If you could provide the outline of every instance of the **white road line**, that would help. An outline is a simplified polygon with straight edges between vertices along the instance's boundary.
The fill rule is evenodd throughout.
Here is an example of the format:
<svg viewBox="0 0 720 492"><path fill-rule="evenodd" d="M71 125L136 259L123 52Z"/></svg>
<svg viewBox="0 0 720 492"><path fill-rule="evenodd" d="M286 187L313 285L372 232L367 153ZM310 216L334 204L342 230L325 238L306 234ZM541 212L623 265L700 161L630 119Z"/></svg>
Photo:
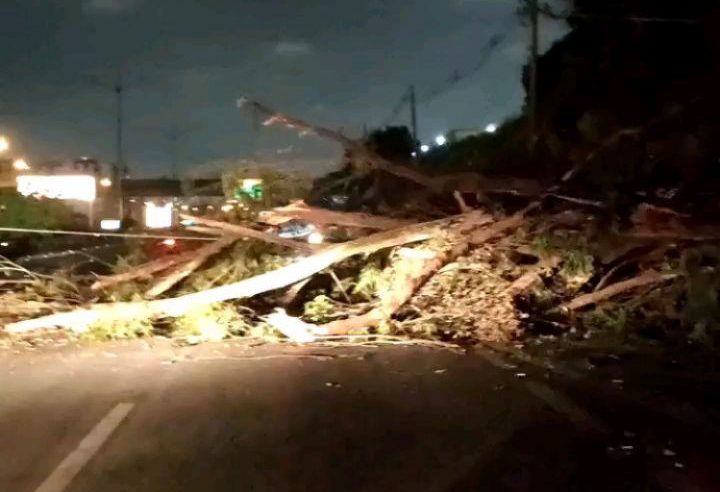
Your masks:
<svg viewBox="0 0 720 492"><path fill-rule="evenodd" d="M609 433L611 428L599 419L594 417L585 410L558 392L543 384L530 381L524 383L527 391L544 402L544 403L557 412L565 416L577 427L582 430L603 433ZM508 366L503 359L492 352L482 350L477 352L482 357L493 366L507 370Z"/></svg>
<svg viewBox="0 0 720 492"><path fill-rule="evenodd" d="M529 381L525 385L528 392L537 397L554 410L566 416L574 425L582 430L604 433L610 433L610 428L605 423L598 419L576 404L556 391L543 384Z"/></svg>
<svg viewBox="0 0 720 492"><path fill-rule="evenodd" d="M70 453L34 492L63 492L75 477L92 458L127 416L134 407L134 403L119 403L84 437L75 450Z"/></svg>

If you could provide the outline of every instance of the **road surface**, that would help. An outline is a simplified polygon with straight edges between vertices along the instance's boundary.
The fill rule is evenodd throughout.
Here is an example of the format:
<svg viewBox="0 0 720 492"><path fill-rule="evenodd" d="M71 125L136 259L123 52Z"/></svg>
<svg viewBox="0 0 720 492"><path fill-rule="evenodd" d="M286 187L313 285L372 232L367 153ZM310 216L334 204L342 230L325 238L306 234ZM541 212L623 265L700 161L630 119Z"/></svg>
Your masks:
<svg viewBox="0 0 720 492"><path fill-rule="evenodd" d="M58 349L18 354L6 349L0 356L0 490L9 492L226 491L532 491L715 490L712 436L621 401L615 401L578 381L571 383L531 367L511 365L493 355L467 355L421 347L346 348L269 346L250 349L236 342L184 348L135 342L127 344Z"/></svg>

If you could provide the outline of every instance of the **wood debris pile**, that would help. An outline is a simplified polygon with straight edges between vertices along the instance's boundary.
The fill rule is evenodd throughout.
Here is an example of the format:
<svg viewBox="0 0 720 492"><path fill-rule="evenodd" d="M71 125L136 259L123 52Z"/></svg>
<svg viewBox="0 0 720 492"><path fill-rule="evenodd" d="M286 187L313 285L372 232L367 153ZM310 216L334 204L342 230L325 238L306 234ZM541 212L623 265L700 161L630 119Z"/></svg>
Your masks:
<svg viewBox="0 0 720 492"><path fill-rule="evenodd" d="M140 333L157 332L158 327L176 326L213 338L231 334L254 335L273 328L298 341L356 333L398 334L460 342L513 340L527 333L562 333L595 329L629 330L628 326L675 326L678 333L714 342L720 318L716 292L720 282L720 251L713 248L720 235L712 225L694 223L691 217L658 205L641 202L625 223L610 219L603 203L566 193L576 169L546 186L520 179L489 179L479 175L428 176L415 167L391 163L360 142L247 101L257 112L269 116L266 125L279 124L341 143L355 172L380 178L389 176L411 186L409 196L415 207L400 208L393 214L329 210L297 202L265 212L252 222L232 223L217 218L191 217L199 231L216 235L219 239L195 250L133 266L121 273L97 279L90 287L79 286L73 304L46 305L44 317L33 311L4 313L5 330L14 333L51 328L85 331L108 325L129 324ZM307 221L335 239L319 245L278 236L276 228L292 220ZM130 295L119 294L130 285Z"/></svg>

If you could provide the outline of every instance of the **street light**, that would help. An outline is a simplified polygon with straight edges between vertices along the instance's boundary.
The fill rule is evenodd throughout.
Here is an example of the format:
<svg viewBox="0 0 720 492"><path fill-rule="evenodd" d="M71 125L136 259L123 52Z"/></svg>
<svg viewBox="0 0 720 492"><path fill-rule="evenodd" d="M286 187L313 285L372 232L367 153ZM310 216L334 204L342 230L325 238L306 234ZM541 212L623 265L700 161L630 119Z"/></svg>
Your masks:
<svg viewBox="0 0 720 492"><path fill-rule="evenodd" d="M104 178L102 178L99 182L100 186L107 188L108 187L112 186L112 180L106 177Z"/></svg>
<svg viewBox="0 0 720 492"><path fill-rule="evenodd" d="M6 136L0 136L0 153L4 153L5 151L9 150L10 146L10 143Z"/></svg>
<svg viewBox="0 0 720 492"><path fill-rule="evenodd" d="M498 129L498 125L495 123L489 123L485 128L485 132L488 133L495 133L497 130Z"/></svg>
<svg viewBox="0 0 720 492"><path fill-rule="evenodd" d="M25 171L30 170L30 166L28 165L27 161L21 158L20 159L16 159L13 163L13 168L18 171Z"/></svg>
<svg viewBox="0 0 720 492"><path fill-rule="evenodd" d="M420 147L420 151L423 153L426 153L430 150L430 146L426 144L422 144Z"/></svg>
<svg viewBox="0 0 720 492"><path fill-rule="evenodd" d="M445 136L443 135L439 135L435 138L435 142L438 146L442 146L446 144L447 142L447 140Z"/></svg>

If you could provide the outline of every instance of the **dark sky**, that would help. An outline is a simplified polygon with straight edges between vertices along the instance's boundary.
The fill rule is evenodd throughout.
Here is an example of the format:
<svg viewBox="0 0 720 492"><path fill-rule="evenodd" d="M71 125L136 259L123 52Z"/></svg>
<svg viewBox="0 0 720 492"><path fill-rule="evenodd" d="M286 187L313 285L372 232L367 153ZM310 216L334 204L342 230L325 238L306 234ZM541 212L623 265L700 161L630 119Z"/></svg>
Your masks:
<svg viewBox="0 0 720 492"><path fill-rule="evenodd" d="M258 138L247 114L236 109L236 99L245 94L310 120L358 135L364 123L372 127L384 122L408 85L415 82L420 100L458 71L467 70L478 64L484 47L493 35L506 34L506 40L492 52L483 68L437 99L419 106L421 137L425 140L448 129L481 127L519 111L523 96L519 75L526 56L527 31L514 14L515 0L1 0L0 5L3 39L0 45L0 131L12 137L15 152L33 160L89 155L111 162L114 158L114 96L111 87L120 68L129 84L126 94L127 160L134 175L169 175L172 150L169 134L181 134L177 151L184 172L213 160L248 156L254 153L282 155L283 160L330 154L337 149L279 130L262 130ZM564 32L564 24L544 21L542 45L547 46ZM406 110L397 121L407 122Z"/></svg>

